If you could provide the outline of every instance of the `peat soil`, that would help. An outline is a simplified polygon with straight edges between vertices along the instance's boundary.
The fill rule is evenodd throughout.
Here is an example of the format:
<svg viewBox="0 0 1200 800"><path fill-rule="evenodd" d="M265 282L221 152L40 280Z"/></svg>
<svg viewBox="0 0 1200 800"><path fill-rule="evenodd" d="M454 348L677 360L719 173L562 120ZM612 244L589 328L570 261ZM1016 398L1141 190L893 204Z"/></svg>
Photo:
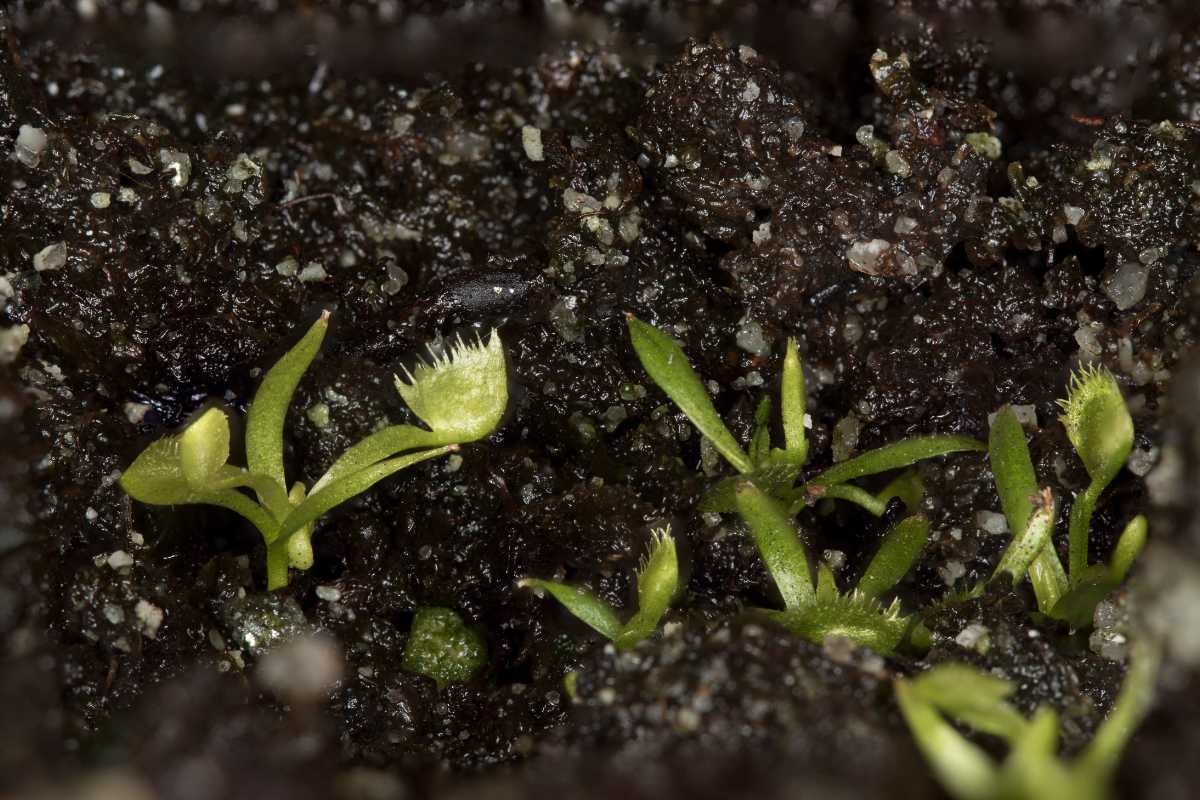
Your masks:
<svg viewBox="0 0 1200 800"><path fill-rule="evenodd" d="M986 2L700 6L642 2L503 5L496 27L459 3L247 3L196 3L15 3L0 19L0 788L52 797L204 798L631 797L942 797L891 702L891 678L943 660L969 660L1015 680L1023 709L1047 703L1061 710L1067 752L1086 742L1120 686L1129 636L1151 628L1168 640L1160 703L1128 752L1118 780L1123 797L1187 798L1199 778L1197 702L1200 681L1200 520L1192 506L1200 460L1200 366L1190 367L1200 227L1200 22L1171 3L1023 3L1001 16ZM814 471L843 456L923 432L987 436L988 416L1005 402L1023 406L1038 475L1067 501L1087 480L1056 416L1073 368L1104 364L1120 380L1139 432L1131 462L1101 501L1090 550L1097 561L1134 513L1153 513L1152 540L1133 585L1100 605L1096 630L1072 633L1030 620L1028 592L998 593L927 616L935 645L924 659L886 659L838 640L816 646L740 616L739 608L777 602L758 556L734 518L699 515L696 502L723 466L641 369L626 339L625 311L664 327L683 344L736 434L747 438L758 398L775 390L783 341L798 337L806 370ZM239 518L210 507L152 508L130 503L115 481L141 449L214 400L243 411L263 371L323 308L334 311L329 340L299 389L286 430L290 473L311 483L342 450L385 421L412 421L390 380L430 342L497 326L509 357L512 402L501 429L453 459L419 464L326 516L315 531L316 566L267 595L261 541ZM986 458L966 453L922 465L933 538L900 595L915 612L989 575L1007 541ZM632 575L656 524L676 531L688 581L661 633L621 656L551 601L515 588L521 576L560 577L629 609ZM487 637L489 665L470 681L443 687L399 667L415 609L452 607ZM808 530L810 549L853 579L877 544L885 523L842 507ZM431 69L408 69L421 41ZM578 670L574 702L562 678Z"/></svg>

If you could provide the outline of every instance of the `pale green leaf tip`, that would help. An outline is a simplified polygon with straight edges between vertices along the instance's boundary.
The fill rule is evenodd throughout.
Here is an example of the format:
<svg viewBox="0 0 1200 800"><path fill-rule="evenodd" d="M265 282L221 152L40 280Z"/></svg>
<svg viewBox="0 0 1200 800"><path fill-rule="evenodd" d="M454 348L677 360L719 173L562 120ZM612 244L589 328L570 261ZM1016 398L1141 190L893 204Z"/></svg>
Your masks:
<svg viewBox="0 0 1200 800"><path fill-rule="evenodd" d="M202 490L217 479L220 468L227 462L230 450L230 431L228 417L221 409L214 407L209 409L187 427L178 437L180 465L188 486L195 490Z"/></svg>
<svg viewBox="0 0 1200 800"><path fill-rule="evenodd" d="M1063 413L1060 417L1070 440L1093 478L1100 477L1111 479L1124 463L1132 446L1134 435L1133 423L1115 378L1107 368L1086 365L1072 376L1067 397L1058 401Z"/></svg>
<svg viewBox="0 0 1200 800"><path fill-rule="evenodd" d="M474 343L466 343L458 336L448 355L437 355L430 351L432 365L421 361L411 370L403 369L407 382L396 376L395 388L413 412L445 441L462 443L482 439L494 431L502 419L508 400L507 376L503 348L497 331L493 328L486 344L478 338Z"/></svg>

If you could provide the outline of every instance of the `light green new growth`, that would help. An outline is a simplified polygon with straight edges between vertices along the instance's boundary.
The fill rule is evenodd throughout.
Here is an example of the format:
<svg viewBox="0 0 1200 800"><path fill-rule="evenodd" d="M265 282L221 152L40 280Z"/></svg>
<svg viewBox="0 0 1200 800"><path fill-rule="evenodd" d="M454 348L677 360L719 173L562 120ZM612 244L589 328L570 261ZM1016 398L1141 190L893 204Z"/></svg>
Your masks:
<svg viewBox="0 0 1200 800"><path fill-rule="evenodd" d="M154 505L209 504L231 509L255 524L266 544L268 589L287 585L289 567L308 570L313 562L311 538L315 522L323 514L394 473L419 462L451 452L461 444L485 437L498 425L507 404L507 378L501 343L494 330L487 344L464 345L460 338L448 357L435 357L433 366L421 364L397 390L430 430L404 425L387 427L347 450L310 490L298 482L288 488L284 467L283 433L287 410L301 378L320 349L330 320L328 311L315 322L302 339L267 372L247 411L245 443L248 469L227 464L230 454L229 420L224 411L212 407L178 435L153 442L122 475L121 486L135 500ZM253 490L257 501L238 489Z"/></svg>
<svg viewBox="0 0 1200 800"><path fill-rule="evenodd" d="M1090 624L1095 606L1121 583L1146 542L1147 520L1140 515L1128 523L1113 551L1109 565L1088 565L1089 528L1099 496L1121 470L1133 445L1133 424L1114 377L1104 369L1086 368L1073 377L1067 399L1059 401L1065 412L1061 419L1092 480L1086 490L1076 497L1070 514L1068 571L1064 569L1051 541L1055 519L1049 488L1039 490L1024 432L1013 411L1007 405L996 414L989 437L989 457L1001 505L1014 538L994 574L1008 573L1015 585L1028 573L1042 613L1081 628Z"/></svg>
<svg viewBox="0 0 1200 800"><path fill-rule="evenodd" d="M1072 444L1083 462L1091 480L1085 492L1077 497L1071 511L1069 531L1069 572L1073 575L1080 575L1088 564L1088 536L1092 516L1100 495L1125 465L1133 445L1134 432L1132 420L1113 375L1106 369L1085 367L1072 378L1067 398L1059 401L1064 413L1060 417Z"/></svg>
<svg viewBox="0 0 1200 800"><path fill-rule="evenodd" d="M480 633L466 625L458 614L448 608L430 607L418 609L414 617L410 634L406 643L401 664L402 668L434 679L439 690L448 683L466 681L486 663L487 653L486 643Z"/></svg>
<svg viewBox="0 0 1200 800"><path fill-rule="evenodd" d="M902 643L912 627L911 620L901 615L898 600L885 608L877 598L894 587L908 572L926 543L929 532L929 521L919 514L905 518L889 532L855 589L845 594L839 594L832 572L824 564L819 568L815 587L809 569L807 552L791 518L776 500L746 480L737 491L738 508L783 599L785 610L764 612L772 619L797 635L818 643L833 635L842 636L885 653L891 653Z"/></svg>
<svg viewBox="0 0 1200 800"><path fill-rule="evenodd" d="M650 551L637 572L638 611L623 625L616 612L608 603L587 590L554 581L537 579L522 579L518 585L522 588L540 589L551 595L576 617L613 642L618 650L628 650L654 632L678 590L678 567L676 546L669 527L652 531L653 541Z"/></svg>
<svg viewBox="0 0 1200 800"><path fill-rule="evenodd" d="M664 333L628 314L627 323L632 345L646 371L660 388L668 395L698 429L739 473L748 473L751 467L750 460L724 424L712 403L707 391L677 343Z"/></svg>
<svg viewBox="0 0 1200 800"><path fill-rule="evenodd" d="M1151 703L1159 656L1152 648L1136 646L1125 683L1109 715L1085 750L1071 762L1057 756L1058 730L1057 713L1043 706L1028 721L1007 700L1015 688L1011 683L964 664L944 663L914 678L895 681L896 699L918 746L946 791L960 800L1103 800L1111 796L1109 785L1121 753ZM967 738L948 720L1002 739L1010 748L1008 757L999 764L982 748Z"/></svg>
<svg viewBox="0 0 1200 800"><path fill-rule="evenodd" d="M781 596L785 610L767 613L798 635L820 642L827 635L842 635L889 653L911 634L924 632L900 614L897 601L885 608L876 598L893 587L908 572L928 537L928 521L920 514L903 520L888 535L855 591L839 595L831 572L818 572L816 588L793 518L818 498L851 501L876 516L883 516L891 499L898 497L914 512L925 492L917 472L907 470L875 495L847 481L909 467L921 460L958 452L984 450L985 445L968 437L935 435L910 438L860 455L825 470L806 483L796 486L808 453L804 378L795 338L788 338L782 365L780 403L784 449L770 447L770 402L766 397L760 402L748 452L744 451L720 417L678 343L653 327L630 316L626 317L634 349L647 372L740 475L718 481L701 502L702 512L738 512L745 522ZM598 610L591 617L604 617Z"/></svg>

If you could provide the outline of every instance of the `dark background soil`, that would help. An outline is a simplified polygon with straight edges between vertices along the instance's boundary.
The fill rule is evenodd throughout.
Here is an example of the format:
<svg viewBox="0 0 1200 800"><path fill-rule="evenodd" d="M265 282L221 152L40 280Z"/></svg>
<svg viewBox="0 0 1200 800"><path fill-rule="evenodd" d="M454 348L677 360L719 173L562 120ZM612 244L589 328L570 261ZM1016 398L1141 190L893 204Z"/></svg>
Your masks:
<svg viewBox="0 0 1200 800"><path fill-rule="evenodd" d="M1200 21L1186 3L705 3L101 2L14 4L0 14L0 269L1 337L28 325L28 341L0 374L0 788L72 797L383 798L479 796L941 797L891 703L891 677L943 660L970 660L1014 679L1023 709L1050 702L1062 711L1067 752L1086 742L1121 682L1123 616L1168 638L1161 703L1130 750L1119 780L1123 797L1188 797L1196 779L1200 539L1188 499L1199 453L1196 373L1179 371L1196 334L1193 291L1200 226ZM989 414L1006 401L1034 408L1037 473L1066 499L1087 480L1056 418L1071 368L1093 359L1117 373L1135 417L1145 481L1126 470L1101 503L1091 548L1098 560L1131 515L1154 507L1153 540L1134 594L1112 597L1100 637L1034 625L1026 592L990 595L928 618L938 640L921 663L832 643L818 647L738 616L741 606L775 602L765 570L734 519L703 518L694 507L711 478L697 435L641 371L624 334L628 310L679 338L739 436L748 435L756 400L774 387L782 342L799 337L808 378L813 470L829 465L834 426L858 427L858 450L926 431L986 436ZM422 463L328 515L317 527L315 568L266 596L261 541L236 516L203 507L160 509L131 504L114 482L141 448L214 400L242 410L268 364L325 308L335 310L330 338L297 395L287 430L290 474L309 481L379 422L409 419L390 376L436 337L498 326L509 357L512 404L501 430L454 461ZM990 573L1007 539L981 530L979 514L999 509L985 458L961 454L922 466L934 536L901 596L915 610ZM633 571L655 524L673 523L689 581L662 635L621 656L555 604L514 587L523 575L566 578L628 609ZM469 682L443 688L398 667L415 608L450 606L487 636L489 666ZM886 524L844 507L809 531L812 549L846 554L845 580L859 573ZM269 690L256 669L272 643L323 631L323 649L296 660L294 686ZM21 124L48 135L36 166L10 156ZM969 625L986 626L992 646L984 655L955 641ZM1144 297L1119 310L1111 286L1144 277ZM59 269L35 271L34 255L61 241L67 257ZM531 161L522 146L522 126L541 128L545 161ZM963 140L990 131L1004 148L992 161ZM325 662L336 682L328 693L300 690ZM579 702L567 700L561 677L579 669ZM856 247L874 239L887 247L864 264ZM306 412L320 402L330 414L322 428Z"/></svg>

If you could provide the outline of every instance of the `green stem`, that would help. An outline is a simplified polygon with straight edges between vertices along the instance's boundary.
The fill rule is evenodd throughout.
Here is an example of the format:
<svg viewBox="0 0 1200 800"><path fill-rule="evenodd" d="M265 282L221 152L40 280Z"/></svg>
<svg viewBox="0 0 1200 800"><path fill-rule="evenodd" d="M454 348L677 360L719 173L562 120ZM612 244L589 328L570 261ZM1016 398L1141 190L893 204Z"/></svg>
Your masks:
<svg viewBox="0 0 1200 800"><path fill-rule="evenodd" d="M1079 579L1084 573L1088 566L1089 531L1096 504L1105 484L1094 480L1085 491L1076 497L1071 510L1069 524L1069 546L1068 573L1072 581Z"/></svg>
<svg viewBox="0 0 1200 800"><path fill-rule="evenodd" d="M284 587L288 584L289 576L289 560L287 546L288 538L284 537L277 540L267 546L267 587L269 592Z"/></svg>
<svg viewBox="0 0 1200 800"><path fill-rule="evenodd" d="M880 499L865 490L849 484L837 484L821 487L823 491L817 496L823 499L835 499L848 501L857 504L875 516L881 516L886 512L887 499Z"/></svg>

